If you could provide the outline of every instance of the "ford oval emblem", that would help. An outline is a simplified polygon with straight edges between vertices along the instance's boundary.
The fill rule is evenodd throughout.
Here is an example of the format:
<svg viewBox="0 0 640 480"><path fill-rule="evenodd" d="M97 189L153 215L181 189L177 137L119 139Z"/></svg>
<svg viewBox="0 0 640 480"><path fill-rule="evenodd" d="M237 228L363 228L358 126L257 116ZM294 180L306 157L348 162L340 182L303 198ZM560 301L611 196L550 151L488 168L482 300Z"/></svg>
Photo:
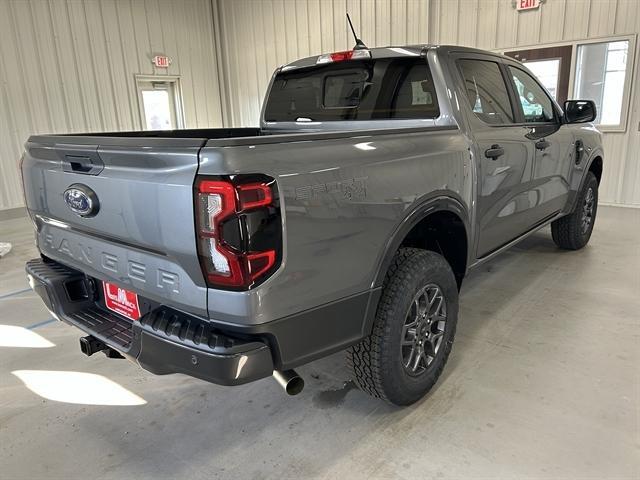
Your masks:
<svg viewBox="0 0 640 480"><path fill-rule="evenodd" d="M99 208L99 204L97 196L93 190L86 186L81 184L73 184L66 189L63 195L65 201L70 210L82 217L91 217L97 215Z"/></svg>

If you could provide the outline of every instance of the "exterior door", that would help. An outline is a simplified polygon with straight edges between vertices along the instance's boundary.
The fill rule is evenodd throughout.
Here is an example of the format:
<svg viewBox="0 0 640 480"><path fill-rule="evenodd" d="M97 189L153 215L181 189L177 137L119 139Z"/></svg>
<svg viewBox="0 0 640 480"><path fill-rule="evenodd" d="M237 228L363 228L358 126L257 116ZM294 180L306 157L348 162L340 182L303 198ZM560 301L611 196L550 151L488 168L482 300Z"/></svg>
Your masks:
<svg viewBox="0 0 640 480"><path fill-rule="evenodd" d="M569 195L569 177L572 166L572 155L573 133L561 125L559 109L536 79L516 64L506 66L511 85L517 98L517 114L526 131L525 137L533 144L534 157L531 186L536 193L536 201L532 208L532 214L538 223L557 213L565 206Z"/></svg>
<svg viewBox="0 0 640 480"><path fill-rule="evenodd" d="M535 223L531 209L537 202L537 193L532 190L533 153L534 145L526 136L527 130L518 124L512 89L508 87L508 80L502 65L496 57L475 55L461 58L456 61L463 81L468 103L462 107L467 113L473 134L478 174L476 217L478 236L476 251L477 258L481 258L524 233Z"/></svg>
<svg viewBox="0 0 640 480"><path fill-rule="evenodd" d="M136 79L138 94L140 111L142 126L144 130L171 130L183 127L182 122L182 114L179 100L177 79L166 79L162 77L139 77Z"/></svg>

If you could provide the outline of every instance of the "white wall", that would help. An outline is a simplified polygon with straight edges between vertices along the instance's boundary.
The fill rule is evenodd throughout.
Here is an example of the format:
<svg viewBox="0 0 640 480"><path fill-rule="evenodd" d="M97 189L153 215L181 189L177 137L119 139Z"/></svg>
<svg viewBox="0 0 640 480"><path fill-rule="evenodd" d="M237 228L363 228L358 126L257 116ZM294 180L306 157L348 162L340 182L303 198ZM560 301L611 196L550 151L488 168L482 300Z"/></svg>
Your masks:
<svg viewBox="0 0 640 480"><path fill-rule="evenodd" d="M360 36L368 46L379 46L392 44L425 43L428 39L430 9L428 0L405 0L399 1L377 0L219 0L218 14L223 38L221 55L224 65L228 120L235 126L257 125L262 100L272 73L276 67L299 58L326 52L351 49L354 44L352 35L348 29L345 13L349 12Z"/></svg>
<svg viewBox="0 0 640 480"><path fill-rule="evenodd" d="M79 132L141 129L134 79L135 74L179 75L182 88L186 126L191 128L221 126L222 122L212 17L212 3L208 0L86 0L82 1L48 0L0 0L0 210L24 205L17 165L25 141L31 133L58 132ZM173 62L169 69L155 69L150 59L157 54L172 56Z"/></svg>
<svg viewBox="0 0 640 480"><path fill-rule="evenodd" d="M228 123L239 126L257 125L261 101L274 68L300 57L338 50L351 49L353 40L347 26L345 12L349 12L360 36L368 46L415 43L450 43L497 50L574 40L640 33L640 0L548 0L537 10L517 13L512 6L511 0L219 0L217 13L222 30L221 55L225 70L226 110ZM630 113L626 133L605 133L606 164L601 189L601 202L640 205L640 96L638 85L638 55L636 55Z"/></svg>
<svg viewBox="0 0 640 480"><path fill-rule="evenodd" d="M512 0L59 0L0 0L0 210L23 205L17 162L25 140L33 133L140 129L140 123L133 74L180 74L187 128L257 125L261 101L274 68L302 56L352 48L353 42L345 20L345 11L349 11L361 36L369 46L415 43L454 43L495 50L555 42L640 33L640 0L547 0L539 10L517 13L511 6ZM605 134L606 163L600 201L640 206L640 99L637 57L627 132ZM174 58L168 71L154 70L150 57L162 53Z"/></svg>

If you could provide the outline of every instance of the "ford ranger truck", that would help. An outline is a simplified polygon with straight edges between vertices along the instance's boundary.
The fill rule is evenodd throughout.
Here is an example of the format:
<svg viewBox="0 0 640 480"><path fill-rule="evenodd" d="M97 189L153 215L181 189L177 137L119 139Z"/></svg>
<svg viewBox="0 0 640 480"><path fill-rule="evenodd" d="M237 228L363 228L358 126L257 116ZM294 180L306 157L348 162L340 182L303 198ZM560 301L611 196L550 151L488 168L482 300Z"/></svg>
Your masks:
<svg viewBox="0 0 640 480"><path fill-rule="evenodd" d="M274 375L291 395L304 387L294 368L346 348L356 384L365 392L396 405L409 405L424 396L440 376L453 344L458 313L458 293L466 273L549 223L555 243L562 249L580 249L588 243L594 225L603 160L601 136L591 123L597 116L592 100L571 100L560 107L522 63L494 53L462 47L425 45L351 50L304 58L275 70L262 108L260 127L31 136L27 142L21 166L27 207L34 225L40 257L26 263L27 279L56 318L83 331L80 348L87 356L102 350L109 357L127 357L154 374L182 373L221 385L237 385Z"/></svg>

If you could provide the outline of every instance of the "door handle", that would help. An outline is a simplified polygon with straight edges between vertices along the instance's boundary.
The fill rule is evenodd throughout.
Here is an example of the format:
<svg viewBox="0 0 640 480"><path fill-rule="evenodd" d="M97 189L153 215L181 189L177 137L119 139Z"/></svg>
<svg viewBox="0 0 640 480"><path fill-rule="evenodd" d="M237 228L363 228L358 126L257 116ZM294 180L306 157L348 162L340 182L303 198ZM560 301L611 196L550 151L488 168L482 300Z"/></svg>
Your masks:
<svg viewBox="0 0 640 480"><path fill-rule="evenodd" d="M505 154L504 148L497 144L493 144L490 148L485 151L485 156L488 158L495 160L499 157Z"/></svg>
<svg viewBox="0 0 640 480"><path fill-rule="evenodd" d="M545 139L541 139L535 143L535 146L537 150L544 150L550 146L552 144Z"/></svg>

